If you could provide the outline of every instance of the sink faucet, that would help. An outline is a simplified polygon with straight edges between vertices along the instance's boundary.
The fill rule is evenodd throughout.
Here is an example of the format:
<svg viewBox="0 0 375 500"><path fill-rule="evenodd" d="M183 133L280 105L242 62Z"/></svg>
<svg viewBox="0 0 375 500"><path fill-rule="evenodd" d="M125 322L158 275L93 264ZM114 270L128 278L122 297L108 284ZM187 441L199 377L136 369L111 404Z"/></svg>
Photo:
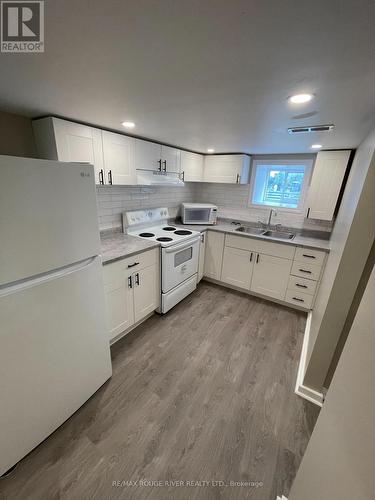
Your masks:
<svg viewBox="0 0 375 500"><path fill-rule="evenodd" d="M269 230L271 226L271 221L273 213L276 215L277 215L276 211L274 209L270 209L270 211L268 219L268 223L267 226Z"/></svg>

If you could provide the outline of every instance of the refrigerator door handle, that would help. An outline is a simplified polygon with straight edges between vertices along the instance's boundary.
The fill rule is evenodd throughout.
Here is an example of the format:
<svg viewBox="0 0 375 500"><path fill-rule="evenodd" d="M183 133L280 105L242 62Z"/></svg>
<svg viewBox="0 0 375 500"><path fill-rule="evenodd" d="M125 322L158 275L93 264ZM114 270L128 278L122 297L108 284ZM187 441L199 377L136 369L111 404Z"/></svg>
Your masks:
<svg viewBox="0 0 375 500"><path fill-rule="evenodd" d="M67 266L57 269L49 271L45 273L33 276L25 279L10 283L2 285L0 285L0 298L7 295L27 289L31 287L35 286L83 269L91 265L96 259L102 258L98 256L94 256L89 258Z"/></svg>

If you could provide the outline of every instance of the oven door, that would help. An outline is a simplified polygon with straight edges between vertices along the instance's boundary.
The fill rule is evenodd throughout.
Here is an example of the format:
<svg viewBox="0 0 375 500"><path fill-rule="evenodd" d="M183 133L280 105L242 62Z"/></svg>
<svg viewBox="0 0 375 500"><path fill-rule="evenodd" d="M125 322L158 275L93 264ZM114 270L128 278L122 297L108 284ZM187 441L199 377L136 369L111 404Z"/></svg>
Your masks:
<svg viewBox="0 0 375 500"><path fill-rule="evenodd" d="M200 238L198 237L166 248L162 248L162 292L166 293L192 276L197 273L198 268L199 250L199 244Z"/></svg>

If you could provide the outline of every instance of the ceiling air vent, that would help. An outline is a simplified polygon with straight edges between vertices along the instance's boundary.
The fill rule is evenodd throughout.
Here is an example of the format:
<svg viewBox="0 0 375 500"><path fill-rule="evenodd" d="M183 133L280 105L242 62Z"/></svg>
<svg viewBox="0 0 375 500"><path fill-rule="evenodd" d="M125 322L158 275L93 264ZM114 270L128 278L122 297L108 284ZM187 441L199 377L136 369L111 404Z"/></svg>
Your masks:
<svg viewBox="0 0 375 500"><path fill-rule="evenodd" d="M314 126L296 127L288 128L288 133L291 134L305 133L322 132L331 131L334 127L333 123L328 125L318 125Z"/></svg>

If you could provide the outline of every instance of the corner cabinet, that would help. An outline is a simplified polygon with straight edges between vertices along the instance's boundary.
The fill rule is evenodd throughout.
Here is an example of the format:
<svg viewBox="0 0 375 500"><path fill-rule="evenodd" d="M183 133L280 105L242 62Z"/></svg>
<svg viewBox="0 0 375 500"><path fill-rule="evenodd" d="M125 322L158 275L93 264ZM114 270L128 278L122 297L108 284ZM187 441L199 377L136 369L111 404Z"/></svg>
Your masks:
<svg viewBox="0 0 375 500"><path fill-rule="evenodd" d="M104 287L106 304L107 322L109 338L112 343L120 338L160 306L160 275L159 249L156 248L128 258L104 265L103 270Z"/></svg>
<svg viewBox="0 0 375 500"><path fill-rule="evenodd" d="M335 210L351 152L349 149L344 151L323 151L318 153L316 160L308 194L307 213L308 218L332 221L334 216Z"/></svg>
<svg viewBox="0 0 375 500"><path fill-rule="evenodd" d="M189 182L203 182L203 174L204 156L202 155L185 151L181 151L181 171L183 174L184 181Z"/></svg>
<svg viewBox="0 0 375 500"><path fill-rule="evenodd" d="M44 159L55 160L65 162L72 162L89 163L93 165L95 170L95 180L96 184L101 184L104 178L102 131L96 128L52 117L42 118L32 122L38 157Z"/></svg>
<svg viewBox="0 0 375 500"><path fill-rule="evenodd" d="M221 274L225 235L223 233L212 231L207 231L205 238L205 248L204 271L204 276L208 277L213 279L220 280Z"/></svg>
<svg viewBox="0 0 375 500"><path fill-rule="evenodd" d="M199 254L198 275L197 281L200 282L203 277L204 273L205 254L206 240L207 233L205 232L204 231L201 235L200 241Z"/></svg>
<svg viewBox="0 0 375 500"><path fill-rule="evenodd" d="M225 183L232 184L245 184L249 183L250 156L239 154L237 155L213 155L205 156L203 180L205 182Z"/></svg>

